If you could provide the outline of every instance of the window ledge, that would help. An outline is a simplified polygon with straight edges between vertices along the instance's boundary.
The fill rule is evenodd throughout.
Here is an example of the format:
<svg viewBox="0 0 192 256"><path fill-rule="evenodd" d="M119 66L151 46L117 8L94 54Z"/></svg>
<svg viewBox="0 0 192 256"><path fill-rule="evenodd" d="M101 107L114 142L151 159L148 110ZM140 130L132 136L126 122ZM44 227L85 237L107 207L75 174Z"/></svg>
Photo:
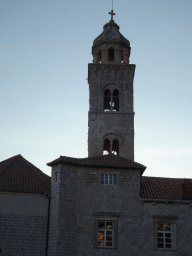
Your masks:
<svg viewBox="0 0 192 256"><path fill-rule="evenodd" d="M174 249L164 248L156 248L152 250L155 251L177 251L179 250L172 248Z"/></svg>
<svg viewBox="0 0 192 256"><path fill-rule="evenodd" d="M99 217L97 216L102 217L103 217L103 216L111 218L112 217L120 217L120 214L118 213L102 212L98 212L91 214L95 217ZM103 247L98 247L101 248L105 248ZM105 247L108 248L110 247Z"/></svg>
<svg viewBox="0 0 192 256"><path fill-rule="evenodd" d="M94 249L100 249L98 250L103 249L108 249L109 250L110 249L115 250L113 249L117 249L117 247L94 247Z"/></svg>

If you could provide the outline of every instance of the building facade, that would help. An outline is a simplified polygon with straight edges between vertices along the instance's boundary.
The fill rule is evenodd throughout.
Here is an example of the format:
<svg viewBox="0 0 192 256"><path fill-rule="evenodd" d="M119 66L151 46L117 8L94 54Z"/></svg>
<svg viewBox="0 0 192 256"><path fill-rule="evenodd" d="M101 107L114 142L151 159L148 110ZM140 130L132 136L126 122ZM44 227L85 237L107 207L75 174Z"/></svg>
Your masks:
<svg viewBox="0 0 192 256"><path fill-rule="evenodd" d="M115 154L120 155L134 161L134 123L133 100L133 83L135 68L135 64L129 64L130 50L130 43L119 31L119 27L112 19L110 22L104 25L102 33L94 40L92 49L93 59L93 63L88 65L88 79L90 95L89 117L88 124L88 156L96 156L104 154Z"/></svg>
<svg viewBox="0 0 192 256"><path fill-rule="evenodd" d="M133 84L135 69L135 65L129 63L129 59L131 50L130 43L119 31L119 26L114 22L112 10L110 22L103 26L103 32L94 40L92 49L93 63L88 65L88 79L90 94L90 99L88 127L88 158L74 158L62 156L47 164L53 168L51 178L44 174L20 155L4 161L0 163L0 252L4 256L42 255L49 256L134 256L192 256L192 180L149 177L143 176L146 167L141 164L134 162L134 120L133 97Z"/></svg>
<svg viewBox="0 0 192 256"><path fill-rule="evenodd" d="M146 167L134 161L134 123L133 100L133 82L135 70L135 65L129 64L130 50L130 43L119 31L119 27L112 19L103 28L103 32L94 40L92 49L93 63L88 65L88 79L90 94L90 99L88 127L88 158L81 159L66 157L61 157L47 164L52 167L51 189L51 215L49 239L49 256L62 255L93 256L115 255L120 256L144 256L167 255L188 256L192 255L192 184L190 180L159 178L142 176Z"/></svg>
<svg viewBox="0 0 192 256"><path fill-rule="evenodd" d="M40 256L45 255L48 248L48 233L49 207L49 199L48 195L50 192L50 177L45 174L25 159L19 154L4 161L0 162L0 255L5 256L19 256L23 255L32 256Z"/></svg>

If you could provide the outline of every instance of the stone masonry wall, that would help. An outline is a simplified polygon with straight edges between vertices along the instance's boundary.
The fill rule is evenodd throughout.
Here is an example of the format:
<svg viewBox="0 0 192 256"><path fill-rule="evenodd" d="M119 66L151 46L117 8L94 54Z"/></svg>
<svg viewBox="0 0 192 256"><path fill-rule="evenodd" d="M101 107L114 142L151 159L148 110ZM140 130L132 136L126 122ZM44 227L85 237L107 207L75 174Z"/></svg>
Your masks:
<svg viewBox="0 0 192 256"><path fill-rule="evenodd" d="M46 239L46 234L47 218L40 216L28 216L9 214L0 214L0 246L2 250L2 256L25 256L23 255L30 256L40 256L45 255Z"/></svg>
<svg viewBox="0 0 192 256"><path fill-rule="evenodd" d="M66 255L64 256L72 255L76 255L77 248L76 247L76 213L77 183L77 169L70 165L60 165L53 167L52 173L52 177L51 202L51 207L50 211L51 217L50 223L49 244L49 249L48 256L57 256ZM58 173L58 177L57 181L54 180L55 171Z"/></svg>
<svg viewBox="0 0 192 256"><path fill-rule="evenodd" d="M119 148L119 155L127 158L134 161L134 127L133 92L133 82L135 69L135 65L113 64L108 65L104 64L89 64L88 69L88 78L90 93L89 101L90 103L89 109L88 136L88 155L91 156L103 155L103 149L104 137L108 134L114 134L118 139L120 143ZM114 88L118 89L119 93L119 111L104 111L104 93L106 88L110 89L112 93Z"/></svg>
<svg viewBox="0 0 192 256"><path fill-rule="evenodd" d="M56 254L57 250L57 231L59 224L59 207L60 193L59 195L60 187L60 165L53 167L52 171L51 180L51 193L50 210L49 237L48 250L48 254L49 256L54 255L58 255ZM54 177L55 173L58 173L58 181L56 182L54 182Z"/></svg>
<svg viewBox="0 0 192 256"><path fill-rule="evenodd" d="M140 178L140 174L138 170L104 169L106 168L78 168L78 185L77 208L77 256L98 256L119 255L117 256L139 255L139 242L135 235L139 225L140 225L140 193L139 188ZM105 220L116 220L117 224L117 244L116 249L106 249L98 248L95 240L97 235L97 231L95 227L95 222L97 218ZM100 177L101 173L108 174L117 174L117 186L100 185Z"/></svg>
<svg viewBox="0 0 192 256"><path fill-rule="evenodd" d="M192 218L192 208L190 204L166 203L142 203L140 196L140 172L137 170L129 170L102 168L81 167L61 164L59 171L59 178L58 182L54 184L51 211L55 211L55 215L51 217L52 226L50 232L50 252L49 256L69 255L78 256L168 256L191 256L192 246L191 240ZM155 249L156 242L154 225L156 217L163 218L174 218L174 224L176 227L176 247L173 251ZM96 223L97 219L105 221L113 220L116 226L115 234L116 246L110 249L98 248L97 243L97 230ZM109 174L117 174L117 185L100 185L100 173Z"/></svg>
<svg viewBox="0 0 192 256"><path fill-rule="evenodd" d="M46 243L47 227L48 205L48 199L43 195L36 195L20 193L7 193L1 192L0 195L0 249L2 249L2 256L22 256L26 255L29 256L40 256L45 255Z"/></svg>
<svg viewBox="0 0 192 256"><path fill-rule="evenodd" d="M168 201L163 203L155 203L151 202L142 204L141 211L141 227L140 231L139 238L142 242L142 251L141 256L149 255L150 256L192 256L192 244L191 240L192 236L192 207L190 207L190 204L184 204L176 202L174 203L168 203ZM171 251L163 251L155 249L155 229L154 225L156 216L163 219L168 217L175 218L174 221L176 228L176 246L175 250Z"/></svg>

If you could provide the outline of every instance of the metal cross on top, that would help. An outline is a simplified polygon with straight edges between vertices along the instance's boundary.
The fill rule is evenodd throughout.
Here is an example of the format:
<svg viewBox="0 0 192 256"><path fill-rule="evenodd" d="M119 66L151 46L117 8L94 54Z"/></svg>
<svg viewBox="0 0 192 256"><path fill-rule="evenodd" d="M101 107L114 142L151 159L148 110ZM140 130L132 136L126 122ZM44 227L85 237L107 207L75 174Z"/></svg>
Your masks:
<svg viewBox="0 0 192 256"><path fill-rule="evenodd" d="M108 13L111 15L111 21L113 21L113 15L115 15L115 14L112 9L111 12Z"/></svg>

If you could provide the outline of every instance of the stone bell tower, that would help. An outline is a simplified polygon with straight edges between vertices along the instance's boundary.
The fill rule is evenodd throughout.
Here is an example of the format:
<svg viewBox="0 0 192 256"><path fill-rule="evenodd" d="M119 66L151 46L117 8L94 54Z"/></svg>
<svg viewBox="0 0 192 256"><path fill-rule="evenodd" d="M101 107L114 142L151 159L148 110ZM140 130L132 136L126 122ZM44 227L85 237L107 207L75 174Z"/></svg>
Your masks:
<svg viewBox="0 0 192 256"><path fill-rule="evenodd" d="M103 32L94 40L92 48L93 62L88 64L88 80L90 93L89 100L88 133L88 157L106 154L113 154L122 156L134 161L134 123L133 100L133 83L135 68L135 64L129 64L130 50L131 50L130 43L119 31L119 26L114 22L113 17L114 14L112 9L111 14L111 19L103 28Z"/></svg>

